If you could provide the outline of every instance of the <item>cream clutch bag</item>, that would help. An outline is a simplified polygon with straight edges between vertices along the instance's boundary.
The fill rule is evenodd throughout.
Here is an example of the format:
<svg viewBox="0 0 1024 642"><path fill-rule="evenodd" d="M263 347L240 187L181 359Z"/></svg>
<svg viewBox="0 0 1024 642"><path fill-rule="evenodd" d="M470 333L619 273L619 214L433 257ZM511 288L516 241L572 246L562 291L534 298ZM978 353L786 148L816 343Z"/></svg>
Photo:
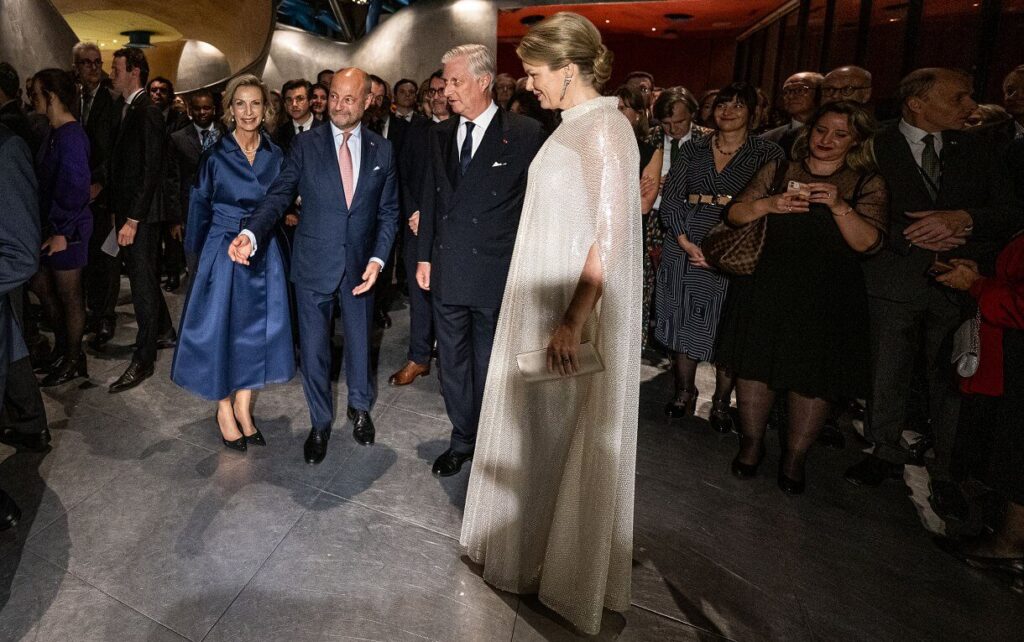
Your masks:
<svg viewBox="0 0 1024 642"><path fill-rule="evenodd" d="M519 370L527 383L547 381L564 378L556 372L549 372L547 366L547 348L539 350L523 353L516 356ZM585 342L580 345L578 353L579 368L573 376L588 375L604 371L604 367L600 356L593 344L589 342Z"/></svg>

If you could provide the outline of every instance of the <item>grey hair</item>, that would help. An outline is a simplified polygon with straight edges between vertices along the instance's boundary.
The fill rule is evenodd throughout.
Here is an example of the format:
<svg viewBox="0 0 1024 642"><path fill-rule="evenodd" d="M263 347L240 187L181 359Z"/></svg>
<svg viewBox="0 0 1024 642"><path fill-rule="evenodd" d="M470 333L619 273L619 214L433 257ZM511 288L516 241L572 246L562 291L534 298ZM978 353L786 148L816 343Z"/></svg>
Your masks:
<svg viewBox="0 0 1024 642"><path fill-rule="evenodd" d="M72 49L72 63L74 63L76 58L81 54L87 51L94 51L98 53L102 56L102 52L96 44L92 42L81 41L75 44Z"/></svg>
<svg viewBox="0 0 1024 642"><path fill-rule="evenodd" d="M496 75L496 64L494 55L488 47L480 44L464 44L452 48L442 56L441 63L445 64L457 57L466 57L470 72L474 77L479 78L485 75L489 75L488 90L492 89Z"/></svg>
<svg viewBox="0 0 1024 642"><path fill-rule="evenodd" d="M965 80L970 84L972 76L963 70L946 68L922 68L913 71L901 80L896 92L896 101L901 107L905 106L908 100L913 97L922 98L927 94L940 79L941 74L950 74Z"/></svg>

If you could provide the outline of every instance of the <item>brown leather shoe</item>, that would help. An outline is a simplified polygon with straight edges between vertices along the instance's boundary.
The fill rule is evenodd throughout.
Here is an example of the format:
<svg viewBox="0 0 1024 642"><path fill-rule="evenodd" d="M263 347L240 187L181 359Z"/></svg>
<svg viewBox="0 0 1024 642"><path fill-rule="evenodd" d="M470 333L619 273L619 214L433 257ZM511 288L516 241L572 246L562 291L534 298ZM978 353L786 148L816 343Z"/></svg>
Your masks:
<svg viewBox="0 0 1024 642"><path fill-rule="evenodd" d="M410 360L402 369L392 375L389 379L389 384L395 386L403 386L412 383L416 377L429 375L430 371L430 364L418 364Z"/></svg>

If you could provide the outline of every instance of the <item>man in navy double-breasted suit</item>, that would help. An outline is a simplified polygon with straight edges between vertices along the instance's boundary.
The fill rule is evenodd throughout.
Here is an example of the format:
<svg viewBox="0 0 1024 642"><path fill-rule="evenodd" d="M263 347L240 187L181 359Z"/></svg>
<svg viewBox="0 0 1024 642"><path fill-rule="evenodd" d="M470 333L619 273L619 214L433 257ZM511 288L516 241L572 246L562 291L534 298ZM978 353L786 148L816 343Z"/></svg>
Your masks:
<svg viewBox="0 0 1024 642"><path fill-rule="evenodd" d="M420 206L417 277L420 288L431 291L446 410L453 426L449 449L436 459L431 471L441 477L454 475L472 458L491 351L525 195L528 168L546 138L538 121L499 109L490 96L495 73L494 54L484 45L470 44L454 48L442 58L446 97L454 117L429 129L429 159Z"/></svg>
<svg viewBox="0 0 1024 642"><path fill-rule="evenodd" d="M304 213L296 230L290 275L296 293L303 386L313 426L304 446L305 461L315 464L324 459L334 414L329 375L330 357L330 321L335 302L340 303L344 326L346 379L348 388L348 416L354 423L353 437L366 446L374 442L374 427L369 413L375 397L370 368L370 341L374 286L395 239L398 216L398 196L395 158L390 142L360 124L364 112L372 99L369 76L358 68L346 68L335 73L329 93L330 127L319 127L296 136L282 172L229 250L232 260L246 265L298 194L302 199Z"/></svg>

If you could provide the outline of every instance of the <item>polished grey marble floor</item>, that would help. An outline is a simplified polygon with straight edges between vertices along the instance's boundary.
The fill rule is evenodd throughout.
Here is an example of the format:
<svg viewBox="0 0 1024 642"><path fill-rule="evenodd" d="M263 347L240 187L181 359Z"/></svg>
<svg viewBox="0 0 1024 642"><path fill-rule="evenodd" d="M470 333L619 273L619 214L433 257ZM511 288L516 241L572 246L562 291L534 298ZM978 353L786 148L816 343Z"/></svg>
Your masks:
<svg viewBox="0 0 1024 642"><path fill-rule="evenodd" d="M367 449L353 443L348 425L337 425L326 462L314 468L300 459L308 422L299 379L258 394L256 413L270 446L240 455L220 446L211 405L180 390L168 380L170 352L161 353L157 375L136 390L109 396L105 386L123 370L135 329L129 306L122 306L119 336L102 354L90 353L91 383L43 391L55 440L50 454L35 455L0 446L0 481L25 510L22 524L0 535L0 640L245 640L518 641L578 639L536 599L493 591L460 555L457 542L468 474L438 481L430 475L430 462L445 449L448 429L436 373L405 388L388 388L386 377L404 362L408 315L400 302L393 311L394 327L379 335L377 444ZM779 456L771 448L760 477L743 483L726 472L737 441L714 433L702 419L671 423L660 413L672 382L658 364L646 364L644 372L637 466L633 606L625 615L607 613L599 640L1012 640L1024 627L1024 602L1004 586L947 558L932 545L932 531L942 526L920 506L920 474L908 468L907 482L864 491L842 482L841 471L859 456L852 431L846 451L817 449L810 463L807 495L790 499L776 489L771 472ZM702 372L701 388L711 392L710 373ZM344 405L343 382L335 396ZM175 313L181 296L170 296Z"/></svg>

